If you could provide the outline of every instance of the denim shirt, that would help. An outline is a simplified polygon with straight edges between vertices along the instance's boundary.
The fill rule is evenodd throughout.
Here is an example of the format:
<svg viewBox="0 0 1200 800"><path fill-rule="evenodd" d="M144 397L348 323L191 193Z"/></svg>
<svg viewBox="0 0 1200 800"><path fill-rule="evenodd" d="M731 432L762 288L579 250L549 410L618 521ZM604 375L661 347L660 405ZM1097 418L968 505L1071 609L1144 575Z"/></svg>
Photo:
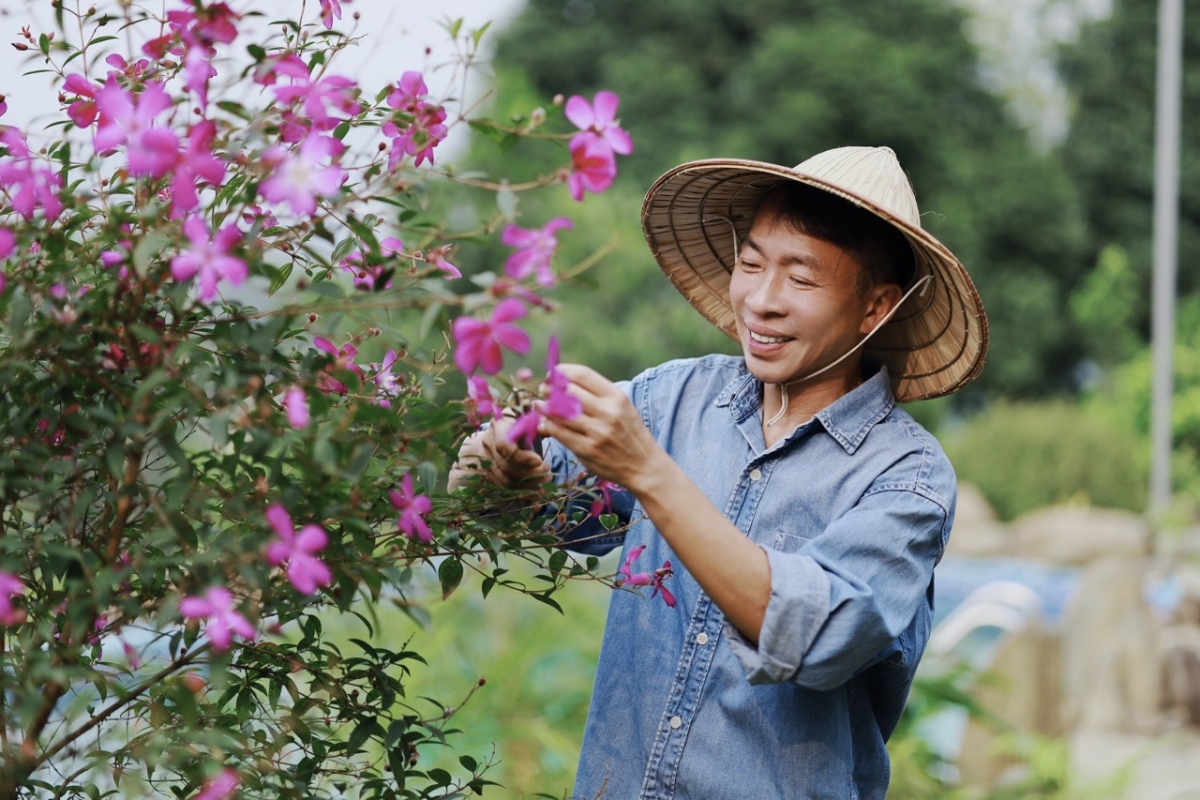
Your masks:
<svg viewBox="0 0 1200 800"><path fill-rule="evenodd" d="M570 547L591 554L646 545L633 570L652 571L670 559L676 573L665 582L679 602L673 609L647 591L619 590L612 594L577 776L574 797L716 800L756 798L884 798L891 772L885 744L900 716L932 623L934 566L941 558L951 526L956 492L953 470L936 440L895 403L883 368L768 449L762 434L762 384L747 372L741 357L710 356L666 363L622 385L657 441L736 527L766 551L771 569L770 597L757 647L741 636L687 572L629 493L617 493L614 509L630 529L616 536L589 522L572 531ZM560 480L578 475L583 468L559 443L547 441L546 455Z"/></svg>

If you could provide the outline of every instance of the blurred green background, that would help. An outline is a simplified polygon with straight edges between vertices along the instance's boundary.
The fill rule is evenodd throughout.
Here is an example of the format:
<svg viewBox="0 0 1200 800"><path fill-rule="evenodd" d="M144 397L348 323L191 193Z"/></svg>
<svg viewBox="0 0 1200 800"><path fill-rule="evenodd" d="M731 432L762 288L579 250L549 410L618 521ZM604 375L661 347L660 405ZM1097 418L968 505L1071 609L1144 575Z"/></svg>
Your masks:
<svg viewBox="0 0 1200 800"><path fill-rule="evenodd" d="M562 190L520 200L519 220L531 228L558 214L588 219L560 237L559 267L580 262L600 248L611 248L598 264L555 290L561 311L535 322L537 339L559 335L565 360L587 363L617 380L667 359L735 349L676 294L647 253L637 221L642 194L659 174L687 159L730 155L792 165L818 150L849 144L890 145L910 173L928 228L966 263L989 313L992 346L981 379L951 399L913 405L910 410L941 438L962 480L976 485L1003 523L1046 505L1065 503L1145 511L1149 451L1150 356L1148 350L1156 3L1149 0L1026 0L998 3L939 0L654 0L531 0L511 23L492 33L497 90L487 114L501 123L525 119L556 96L611 90L621 95L620 118L637 143L610 192L587 196L585 213ZM486 676L487 684L462 711L457 750L482 756L495 745L501 761L494 774L512 797L564 792L571 782L604 614L605 590L589 583L563 593L564 615L515 595L482 601L476 587L465 584L446 604L431 605L432 624L422 630L396 611L384 622L388 637L409 636L438 668L414 676L414 696L436 683L439 696ZM1200 13L1186 16L1173 486L1176 502L1167 525L1195 526L1200 495L1200 172ZM560 164L479 137L457 161L460 169L499 165L515 180L550 172ZM907 732L893 743L897 774L894 796L932 796L928 752ZM1033 781L1002 796L1068 797L1064 755L1051 742L1031 761ZM467 273L496 272L507 251L493 238L463 242L454 260ZM918 689L915 710L954 693L936 682ZM497 198L483 191L475 200L485 208Z"/></svg>

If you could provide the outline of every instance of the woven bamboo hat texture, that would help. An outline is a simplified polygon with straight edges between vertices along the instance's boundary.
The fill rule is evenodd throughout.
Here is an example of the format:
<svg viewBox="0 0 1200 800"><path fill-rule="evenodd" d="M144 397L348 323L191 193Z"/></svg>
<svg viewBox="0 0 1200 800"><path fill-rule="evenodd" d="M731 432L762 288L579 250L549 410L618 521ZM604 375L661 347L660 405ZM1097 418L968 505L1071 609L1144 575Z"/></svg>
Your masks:
<svg viewBox="0 0 1200 800"><path fill-rule="evenodd" d="M983 366L988 340L987 320L978 292L962 264L943 244L922 229L915 193L891 148L851 146L822 152L791 168L751 160L710 159L685 163L663 174L648 191L642 209L642 228L657 262L684 297L714 325L736 339L735 319L728 293L737 245L748 233L760 202L768 190L786 181L796 181L831 193L882 218L902 232L912 248L916 265L910 287L925 276L931 277L863 347L887 365L896 399L905 402L939 397L955 392L978 375Z"/></svg>

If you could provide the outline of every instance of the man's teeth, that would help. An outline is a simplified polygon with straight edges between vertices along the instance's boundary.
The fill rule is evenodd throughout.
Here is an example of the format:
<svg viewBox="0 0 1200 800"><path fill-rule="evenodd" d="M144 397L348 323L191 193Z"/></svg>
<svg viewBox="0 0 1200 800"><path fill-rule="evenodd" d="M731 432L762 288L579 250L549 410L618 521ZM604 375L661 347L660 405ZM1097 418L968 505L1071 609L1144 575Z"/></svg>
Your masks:
<svg viewBox="0 0 1200 800"><path fill-rule="evenodd" d="M751 339L757 342L769 344L786 342L789 337L784 337L766 336L750 331L749 334Z"/></svg>

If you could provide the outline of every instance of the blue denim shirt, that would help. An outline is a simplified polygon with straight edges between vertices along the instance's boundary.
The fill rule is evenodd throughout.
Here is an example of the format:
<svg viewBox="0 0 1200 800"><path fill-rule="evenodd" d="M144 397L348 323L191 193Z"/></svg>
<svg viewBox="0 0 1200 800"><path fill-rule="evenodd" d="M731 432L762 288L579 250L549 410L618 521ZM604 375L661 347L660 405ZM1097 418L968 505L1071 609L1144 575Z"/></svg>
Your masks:
<svg viewBox="0 0 1200 800"><path fill-rule="evenodd" d="M725 516L768 553L771 575L770 597L757 648L742 637L691 577L628 492L615 498L615 511L632 525L624 535L609 535L592 523L571 533L573 548L594 554L646 545L634 570L651 571L670 559L676 572L666 583L679 600L674 610L645 590L613 592L575 786L577 798L731 800L754 798L885 798L890 770L885 742L897 723L932 625L934 565L941 559L952 521L957 487L952 469L936 440L895 404L882 369L768 450L762 434L762 384L748 373L740 357L713 356L664 364L623 385L651 433ZM547 441L546 456L560 479L577 475L583 467L559 444Z"/></svg>

